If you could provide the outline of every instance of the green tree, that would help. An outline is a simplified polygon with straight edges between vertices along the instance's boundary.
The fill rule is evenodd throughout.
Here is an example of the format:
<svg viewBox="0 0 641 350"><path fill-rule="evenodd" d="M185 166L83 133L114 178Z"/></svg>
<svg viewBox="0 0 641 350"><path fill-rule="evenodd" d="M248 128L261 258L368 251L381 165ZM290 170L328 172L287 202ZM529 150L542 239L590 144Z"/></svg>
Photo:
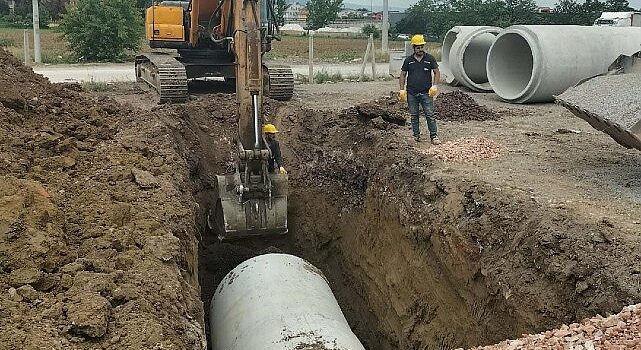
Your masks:
<svg viewBox="0 0 641 350"><path fill-rule="evenodd" d="M320 28L337 19L338 13L342 8L343 4L343 0L311 0L307 3L306 7L309 13L307 20L307 25L309 28L314 30Z"/></svg>
<svg viewBox="0 0 641 350"><path fill-rule="evenodd" d="M276 21L277 26L283 26L285 23L285 14L287 10L291 5L292 4L287 4L286 0L276 0L274 8L274 14Z"/></svg>
<svg viewBox="0 0 641 350"><path fill-rule="evenodd" d="M142 20L134 0L79 0L77 6L69 9L67 13L62 19L60 27L65 37L76 54L89 61L108 61L121 59L126 50L134 50L138 49L142 35Z"/></svg>
<svg viewBox="0 0 641 350"><path fill-rule="evenodd" d="M520 24L534 24L536 19L536 3L532 0L505 0L505 6L507 14L509 17L509 25Z"/></svg>
<svg viewBox="0 0 641 350"><path fill-rule="evenodd" d="M605 9L606 11L615 12L625 12L634 10L630 7L628 0L607 0L605 3Z"/></svg>
<svg viewBox="0 0 641 350"><path fill-rule="evenodd" d="M0 1L0 16L8 15L10 11L9 7L7 3L3 1Z"/></svg>
<svg viewBox="0 0 641 350"><path fill-rule="evenodd" d="M377 39L381 37L381 32L375 25L370 23L371 24L366 24L366 25L362 27L362 32L367 35L372 34L373 36L373 38Z"/></svg>

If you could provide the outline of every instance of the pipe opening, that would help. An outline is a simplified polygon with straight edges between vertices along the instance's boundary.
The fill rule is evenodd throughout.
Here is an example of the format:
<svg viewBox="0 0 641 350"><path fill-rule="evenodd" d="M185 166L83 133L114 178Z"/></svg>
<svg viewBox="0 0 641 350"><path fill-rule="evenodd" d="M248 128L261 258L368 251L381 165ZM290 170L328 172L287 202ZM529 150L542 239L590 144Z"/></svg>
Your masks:
<svg viewBox="0 0 641 350"><path fill-rule="evenodd" d="M450 52L453 44L456 40L458 36L458 32L449 31L446 35L443 43L441 55L441 60L443 65L449 66L449 62Z"/></svg>
<svg viewBox="0 0 641 350"><path fill-rule="evenodd" d="M531 81L533 73L533 55L532 50L529 44L521 35L514 33L507 33L497 38L488 55L487 71L488 77L495 92L500 96L506 99L518 98L523 92Z"/></svg>
<svg viewBox="0 0 641 350"><path fill-rule="evenodd" d="M487 56L490 49L496 38L496 34L490 33L484 33L473 38L465 49L463 56L463 68L466 75L476 84L483 84L488 82L487 71Z"/></svg>

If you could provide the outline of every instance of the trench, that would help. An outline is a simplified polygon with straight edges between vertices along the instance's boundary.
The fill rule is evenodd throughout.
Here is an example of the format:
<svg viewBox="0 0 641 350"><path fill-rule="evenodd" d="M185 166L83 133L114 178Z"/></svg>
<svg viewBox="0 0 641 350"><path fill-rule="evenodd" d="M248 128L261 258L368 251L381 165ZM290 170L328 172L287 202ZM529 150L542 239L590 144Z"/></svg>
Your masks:
<svg viewBox="0 0 641 350"><path fill-rule="evenodd" d="M312 111L275 105L271 109L279 109L277 123L286 130L281 140L290 175L288 206L289 233L285 236L249 239L220 243L205 227L206 213L214 197L210 175L224 173L219 158L229 156L228 151L197 126L205 122L215 128L218 120L190 120L193 136L184 152L191 163L197 163L192 174L194 198L200 208L197 217L199 232L198 274L207 332L210 300L218 284L226 274L243 261L261 253L283 252L304 258L323 271L352 329L367 349L449 349L489 344L569 323L600 312L611 312L638 299L638 294L625 290L620 282L600 276L601 289L577 292L576 284L587 277L580 275L584 264L593 264L595 255L607 260L620 253L594 249L582 263L565 245L558 232L591 230L588 225L549 217L525 198L511 197L484 184L437 173L431 160L408 151L408 147L388 132L373 129L368 121L347 118L341 113ZM572 244L587 246L585 241L578 239Z"/></svg>

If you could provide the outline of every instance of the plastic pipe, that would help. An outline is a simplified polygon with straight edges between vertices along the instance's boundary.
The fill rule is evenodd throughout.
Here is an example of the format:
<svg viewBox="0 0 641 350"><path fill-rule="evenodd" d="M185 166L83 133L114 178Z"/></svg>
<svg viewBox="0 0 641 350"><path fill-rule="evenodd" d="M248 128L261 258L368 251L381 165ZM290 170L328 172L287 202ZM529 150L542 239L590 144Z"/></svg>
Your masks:
<svg viewBox="0 0 641 350"><path fill-rule="evenodd" d="M538 102L552 101L554 97L582 80L607 72L609 65L621 54L630 55L638 51L641 46L641 28L566 26L529 26L520 25L507 28L500 33L488 53L487 72L490 84L496 93L504 100L515 103Z"/></svg>
<svg viewBox="0 0 641 350"><path fill-rule="evenodd" d="M319 348L330 350L364 350L363 346L351 330L326 280L321 271L306 261L295 256L283 254L265 254L245 261L229 272L221 282L212 298L210 313L211 342L213 350L247 350L251 349L272 350Z"/></svg>
<svg viewBox="0 0 641 350"><path fill-rule="evenodd" d="M466 87L472 90L481 92L493 90L489 83L486 69L487 55L490 49L501 29L497 27L481 26L457 26L450 30L452 36L457 36L448 49L449 68L457 82Z"/></svg>

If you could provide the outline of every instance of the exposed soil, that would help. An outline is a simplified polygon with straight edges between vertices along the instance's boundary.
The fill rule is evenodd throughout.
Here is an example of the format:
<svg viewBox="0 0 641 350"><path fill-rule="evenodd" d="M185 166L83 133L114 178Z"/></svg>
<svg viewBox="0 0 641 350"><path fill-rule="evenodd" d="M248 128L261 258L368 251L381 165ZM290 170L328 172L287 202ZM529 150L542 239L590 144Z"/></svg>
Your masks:
<svg viewBox="0 0 641 350"><path fill-rule="evenodd" d="M437 119L447 121L494 120L498 119L498 115L484 106L479 105L474 99L464 92L458 90L441 94L435 98L435 115Z"/></svg>
<svg viewBox="0 0 641 350"><path fill-rule="evenodd" d="M206 209L211 205L213 175L230 172L236 121L234 95L199 92L185 105L156 106L145 89L126 86L119 90L90 94L48 83L0 52L0 83L11 88L0 90L0 304L0 349L26 348L81 349L204 348L208 301L219 280L241 261L262 252L281 251L305 257L326 274L352 328L368 349L446 349L484 345L570 323L598 314L612 313L640 300L640 241L641 193L638 186L638 155L623 149L555 105L507 106L488 94L473 94L478 103L501 115L499 120L440 121L440 137L446 141L471 136L484 136L500 143L507 150L495 159L445 163L425 154L428 144L416 144L394 113L405 108L390 97L355 107L375 91L393 91L395 82L364 85L346 84L301 87L293 104L267 102L268 119L277 124L290 180L288 236L220 244L203 228ZM584 130L581 134L557 134L559 128ZM338 93L356 89L353 95Z"/></svg>

